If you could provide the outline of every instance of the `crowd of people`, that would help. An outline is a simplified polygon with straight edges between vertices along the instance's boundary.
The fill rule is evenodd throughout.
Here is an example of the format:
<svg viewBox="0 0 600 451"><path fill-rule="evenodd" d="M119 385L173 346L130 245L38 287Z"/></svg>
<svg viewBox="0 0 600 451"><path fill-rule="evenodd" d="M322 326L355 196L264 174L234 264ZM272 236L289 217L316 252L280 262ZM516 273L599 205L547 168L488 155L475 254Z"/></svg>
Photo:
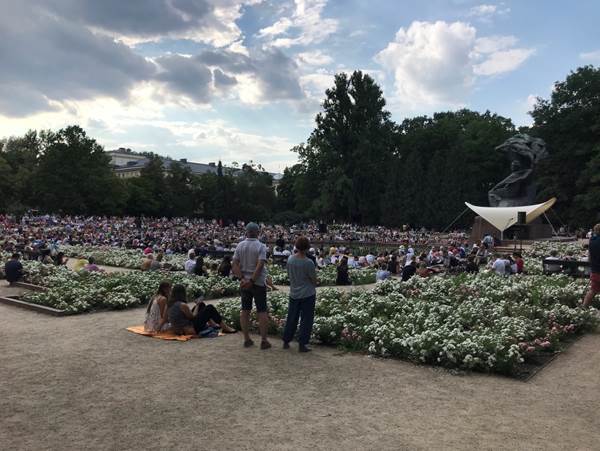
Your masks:
<svg viewBox="0 0 600 451"><path fill-rule="evenodd" d="M45 264L66 265L67 259L59 246L63 244L97 244L144 249L141 270L162 269L162 256L176 251L188 253L184 271L199 276L206 276L210 272L239 280L241 296L240 322L246 348L254 344L249 335L250 311L256 306L262 350L272 347L267 339L268 311L266 296L268 287L275 289L267 271L269 256L285 263L290 283L289 313L283 338L284 348L288 348L300 322L299 351L306 352L313 320L317 281L316 270L334 264L337 272L336 285L351 285L350 268L376 268L376 280L382 281L394 276L406 281L415 276L424 278L440 272L478 272L482 266L502 276L526 272L525 262L520 252L505 255L495 252L495 239L487 234L480 242L470 245L463 233L446 236L446 245L418 246L412 238L425 235L420 234L396 235L389 229L356 227L355 232L362 238L377 239L379 233L401 239L396 249L354 255L347 243L348 231L342 233L340 240L312 246L308 234L315 233L318 238L323 239L322 231L316 232L316 224L306 224L298 229L275 226L261 226L256 223L223 225L213 221L209 222L178 219L165 219L146 222L133 218L61 218L52 216L15 218L4 216L0 219L3 252L12 252L12 257L6 262L4 270L7 281L12 284L24 277L19 251ZM169 328L178 334L213 335L219 332L232 333L237 332L225 323L215 307L199 301L192 310L188 307L185 287L163 282L147 307L145 327L155 333ZM587 307L600 289L600 223L590 232L589 253L591 285L584 302ZM203 254L207 250L206 243L231 250L234 255L224 255L222 262L207 269ZM101 271L91 256L80 268L89 271ZM272 250L266 245L274 237ZM547 260L558 257L551 255Z"/></svg>
<svg viewBox="0 0 600 451"><path fill-rule="evenodd" d="M267 268L267 260L266 245L258 239L260 227L254 223L249 223L246 227L246 237L236 248L232 260L232 273L240 282L241 303L240 322L243 335L243 345L247 348L254 346L254 342L250 337L250 317L252 309L256 307L259 332L261 339L260 348L264 350L273 347L268 339ZM185 287L178 285L173 286L167 281L161 283L146 310L145 330L149 332L162 332L169 330L181 335L216 336L219 332L228 333L237 333L235 329L226 324L215 306L206 304L199 299L191 310L188 305ZM315 263L305 255L309 249L309 240L301 235L295 242L296 252L288 259L287 269L290 280L290 290L288 316L283 336L283 349L289 349L289 343L294 339L299 322L300 328L298 338L300 352L310 352L308 345L313 325L316 296L317 277Z"/></svg>
<svg viewBox="0 0 600 451"><path fill-rule="evenodd" d="M0 214L0 237L4 238L1 244L5 251L15 250L26 256L38 257L42 249L50 249L61 244L76 245L107 246L131 249L142 249L151 248L156 254L159 250L165 254L185 253L191 248L201 248L207 251L233 251L235 246L244 236L245 222L222 223L224 221L183 218L138 218L130 217L118 218L45 215L41 216L27 215L20 217ZM349 224L330 224L325 226L314 221L291 226L260 224L261 229L259 239L270 246L269 252L279 252L284 256L299 235L305 236L314 244L344 243L354 246L365 244L393 244L401 242L413 246L423 246L467 239L465 232L454 232L443 234L423 229L415 230L406 226L397 229L378 226L361 226Z"/></svg>
<svg viewBox="0 0 600 451"><path fill-rule="evenodd" d="M249 334L251 310L256 307L261 342L260 347L263 351L272 347L267 337L268 321L267 286L267 246L259 240L259 225L251 223L246 226L246 238L236 248L232 261L232 272L240 282L241 304L240 320L244 347L252 347L254 343ZM282 337L283 349L289 349L291 341L297 336L299 352L311 352L308 346L314 321L317 279L317 263L314 258L309 258L310 242L305 236L299 236L294 243L294 253L288 257L286 266L290 284L288 313ZM171 327L176 333L195 333L199 335L215 334L217 329L230 334L236 331L225 324L216 308L199 303L192 311L185 303L185 288L176 285L171 292L170 284L162 283L147 310L146 324L147 330L158 331ZM401 267L402 281L414 276L429 277L431 265L440 265L448 269L459 265L461 260L466 260L467 271L477 271L480 265L488 262L488 247L492 242L486 237L480 244L468 249L462 246L451 248L433 248L427 253L416 254L412 248L403 249L386 260L373 255L365 256L364 264L379 265L378 280L385 280ZM583 307L588 307L596 294L600 293L600 223L594 227L589 244L589 252L591 267L591 284L583 302ZM514 252L511 256L495 255L488 263L492 271L501 276L522 273L524 269L524 261L520 253ZM341 269L348 269L348 258L343 256L338 267L338 283ZM331 247L330 255L335 257L337 250Z"/></svg>
<svg viewBox="0 0 600 451"><path fill-rule="evenodd" d="M488 234L479 244L470 245L464 232L455 232L443 235L423 230L415 231L404 227L400 230L376 227L333 224L328 227L329 232L325 232L323 226L313 222L290 227L275 225L260 225L258 240L266 245L267 256L283 266L296 251L295 238L301 235L314 243L305 254L319 269L335 264L337 273L336 284L351 285L350 269L373 268L379 281L398 276L405 281L415 275L425 277L442 272L475 272L487 263L498 275L524 272L524 262L521 254L502 256L490 253L496 241ZM244 235L245 225L241 223L223 224L218 221L207 221L182 218L161 219L41 216L28 215L22 217L0 216L0 243L3 251L21 254L25 259L38 260L47 264L66 265L67 259L60 247L66 245L103 246L143 250L144 258L139 267L143 270L169 269L170 265L164 262L165 256L183 252L188 256L184 266L188 273L200 276L215 274L225 277L232 277L232 255ZM90 257L86 263L78 262L78 269L101 271ZM222 253L222 262L205 264L204 257L211 253ZM388 243L382 247L364 245L378 242ZM266 284L275 289L269 277ZM389 240L397 240L393 248Z"/></svg>

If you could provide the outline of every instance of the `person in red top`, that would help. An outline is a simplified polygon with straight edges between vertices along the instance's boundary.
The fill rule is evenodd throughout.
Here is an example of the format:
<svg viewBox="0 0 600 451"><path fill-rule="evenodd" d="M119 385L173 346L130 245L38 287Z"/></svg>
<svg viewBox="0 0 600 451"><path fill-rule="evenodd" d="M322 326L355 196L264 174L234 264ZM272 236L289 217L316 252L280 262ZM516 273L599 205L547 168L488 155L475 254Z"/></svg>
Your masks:
<svg viewBox="0 0 600 451"><path fill-rule="evenodd" d="M513 255L513 259L516 265L517 269L517 274L519 274L523 273L524 269L524 261L520 253L518 252L514 252Z"/></svg>

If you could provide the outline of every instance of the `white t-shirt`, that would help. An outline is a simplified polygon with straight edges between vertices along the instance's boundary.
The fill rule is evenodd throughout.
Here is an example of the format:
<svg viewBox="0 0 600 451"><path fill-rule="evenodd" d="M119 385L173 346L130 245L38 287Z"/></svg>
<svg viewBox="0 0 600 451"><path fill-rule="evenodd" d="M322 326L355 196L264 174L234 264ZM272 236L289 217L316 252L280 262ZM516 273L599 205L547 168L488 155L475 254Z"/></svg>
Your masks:
<svg viewBox="0 0 600 451"><path fill-rule="evenodd" d="M191 259L189 259L185 262L184 266L185 270L188 274L192 274L194 271L195 266L196 264L195 260Z"/></svg>
<svg viewBox="0 0 600 451"><path fill-rule="evenodd" d="M492 268L496 274L501 275L505 275L506 271L506 261L503 259L499 258L494 261Z"/></svg>
<svg viewBox="0 0 600 451"><path fill-rule="evenodd" d="M257 265L260 260L265 261L267 260L266 253L266 246L256 238L246 238L245 240L239 243L234 252L233 260L238 261L240 264L241 271L244 278L250 279L254 273ZM262 270L255 281L254 284L258 286L265 286L265 282L267 275L267 270L266 266L263 266Z"/></svg>

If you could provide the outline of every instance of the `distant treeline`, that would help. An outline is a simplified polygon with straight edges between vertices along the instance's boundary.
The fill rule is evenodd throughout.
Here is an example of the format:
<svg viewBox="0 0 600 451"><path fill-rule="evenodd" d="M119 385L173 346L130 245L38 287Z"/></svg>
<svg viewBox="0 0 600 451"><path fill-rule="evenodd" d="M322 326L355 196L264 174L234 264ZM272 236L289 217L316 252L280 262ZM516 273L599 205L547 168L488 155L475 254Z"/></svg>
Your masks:
<svg viewBox="0 0 600 451"><path fill-rule="evenodd" d="M516 129L511 120L488 112L480 113L464 109L408 119L399 124L392 121L380 88L371 77L358 71L350 75L342 73L335 76L334 86L327 90L314 130L306 142L293 148L299 157L299 163L286 169L275 194L272 176L254 165L244 165L238 175L220 171L216 174L193 175L188 168L174 162L165 173L160 158L153 156L138 178L119 179L113 173L104 150L79 127L73 126L57 131L30 131L26 135L0 140L0 211L19 213L32 208L45 212L96 215L199 216L208 218L245 219L292 223L307 219L347 221L366 224L398 225L407 224L442 229L464 209L464 201L487 206L487 191L510 172L506 157L493 149L518 131L546 140L549 156L536 168L539 200L558 197L554 210L563 222L576 227L587 227L600 219L600 69L586 65L569 74L564 81L556 83L550 99L538 99L532 113L533 127ZM463 225L469 224L473 217L464 216Z"/></svg>

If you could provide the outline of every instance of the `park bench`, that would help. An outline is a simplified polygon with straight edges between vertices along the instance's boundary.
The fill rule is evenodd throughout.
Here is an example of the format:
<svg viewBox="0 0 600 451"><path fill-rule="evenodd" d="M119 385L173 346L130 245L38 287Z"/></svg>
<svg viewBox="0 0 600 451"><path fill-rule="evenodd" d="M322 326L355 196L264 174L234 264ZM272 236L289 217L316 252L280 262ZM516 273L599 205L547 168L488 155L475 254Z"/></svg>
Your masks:
<svg viewBox="0 0 600 451"><path fill-rule="evenodd" d="M590 261L585 261L561 259L545 258L542 261L543 272L545 275L556 274L566 274L575 277L589 277L589 273Z"/></svg>

